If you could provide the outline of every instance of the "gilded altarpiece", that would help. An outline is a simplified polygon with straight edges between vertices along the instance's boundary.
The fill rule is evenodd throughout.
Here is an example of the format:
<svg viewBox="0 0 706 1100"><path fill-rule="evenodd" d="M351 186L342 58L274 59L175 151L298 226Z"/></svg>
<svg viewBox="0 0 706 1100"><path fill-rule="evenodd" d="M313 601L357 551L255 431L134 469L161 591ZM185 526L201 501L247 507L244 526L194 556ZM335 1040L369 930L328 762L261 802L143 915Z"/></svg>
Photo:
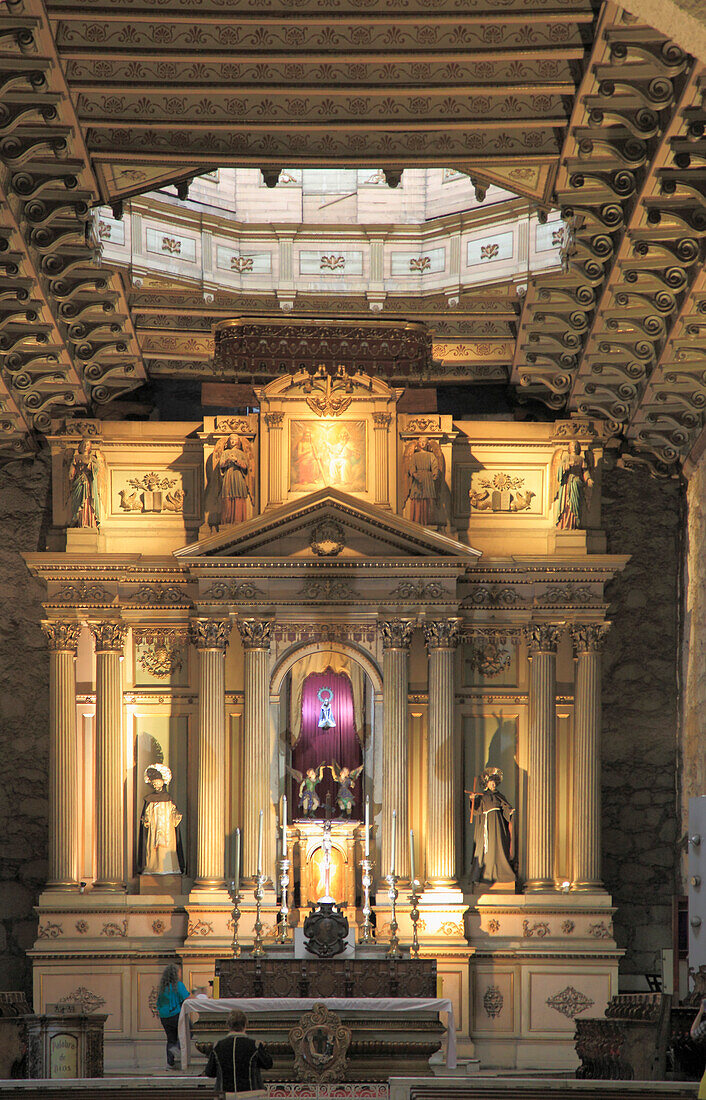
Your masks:
<svg viewBox="0 0 706 1100"><path fill-rule="evenodd" d="M415 835L415 875L423 883L419 929L422 954L433 956L456 1009L460 1048L490 1065L571 1067L574 1057L566 988L600 1011L615 984L619 952L612 937L611 900L599 881L599 792L589 765L599 752L600 648L606 629L604 586L626 562L605 554L600 522L601 435L590 420L535 424L453 420L449 415L399 413L400 392L371 377L334 372L282 376L259 392L260 411L177 424L84 421L80 429L59 423L50 439L54 474L53 519L45 553L27 555L28 568L47 585L43 613L58 715L48 733L57 760L72 762L52 775L50 878L39 904L39 932L33 951L37 1010L77 991L108 1014L107 1070L160 1065L162 1048L153 995L164 958L182 959L187 986L207 989L216 959L230 950L232 905L225 885L234 876L236 831L241 830L242 943L252 942L259 812L264 811L265 945L276 929L281 796L291 788L293 686L303 670L348 669L361 745L362 770L353 820L341 833L342 895L352 924L360 925L361 798L370 796L378 937L389 934L389 903L383 881L392 857L392 809L396 813L395 864L401 878L398 917L403 944L411 939L409 828ZM470 880L473 839L466 794L489 765L503 771L503 791L515 810L518 850L516 892L479 891ZM186 867L177 889L145 891L136 863L139 816L150 762L172 770L171 796L181 812ZM590 451L594 482L576 528L559 528L556 472L571 441ZM290 887L290 922L300 922L317 879L317 821L293 822L287 842L299 828L299 862ZM100 480L94 508L68 512L73 457L85 439L82 478Z"/></svg>

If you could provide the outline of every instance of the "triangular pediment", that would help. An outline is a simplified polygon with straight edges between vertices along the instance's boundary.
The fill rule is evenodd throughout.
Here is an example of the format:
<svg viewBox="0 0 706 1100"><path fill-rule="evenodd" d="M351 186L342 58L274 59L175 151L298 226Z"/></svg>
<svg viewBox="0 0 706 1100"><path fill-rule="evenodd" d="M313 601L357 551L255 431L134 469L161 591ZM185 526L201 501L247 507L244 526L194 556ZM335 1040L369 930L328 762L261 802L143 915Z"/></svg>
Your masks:
<svg viewBox="0 0 706 1100"><path fill-rule="evenodd" d="M243 523L222 528L216 533L178 550L175 556L191 560L202 558L243 558L273 561L277 560L348 561L376 559L431 558L470 563L478 559L480 552L462 544L456 540L334 489L326 488L255 517Z"/></svg>

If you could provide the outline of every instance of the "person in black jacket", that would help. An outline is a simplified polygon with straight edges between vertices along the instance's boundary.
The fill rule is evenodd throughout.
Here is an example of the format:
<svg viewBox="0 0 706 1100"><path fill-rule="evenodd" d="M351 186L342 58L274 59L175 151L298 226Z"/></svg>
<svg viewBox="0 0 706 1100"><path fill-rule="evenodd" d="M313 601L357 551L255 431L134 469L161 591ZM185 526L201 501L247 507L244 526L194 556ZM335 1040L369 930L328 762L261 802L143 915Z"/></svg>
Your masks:
<svg viewBox="0 0 706 1100"><path fill-rule="evenodd" d="M205 1071L206 1076L218 1078L219 1084L225 1093L240 1093L263 1088L261 1070L272 1068L273 1059L264 1046L245 1034L247 1020L243 1010L235 1009L229 1015L229 1034L213 1046Z"/></svg>

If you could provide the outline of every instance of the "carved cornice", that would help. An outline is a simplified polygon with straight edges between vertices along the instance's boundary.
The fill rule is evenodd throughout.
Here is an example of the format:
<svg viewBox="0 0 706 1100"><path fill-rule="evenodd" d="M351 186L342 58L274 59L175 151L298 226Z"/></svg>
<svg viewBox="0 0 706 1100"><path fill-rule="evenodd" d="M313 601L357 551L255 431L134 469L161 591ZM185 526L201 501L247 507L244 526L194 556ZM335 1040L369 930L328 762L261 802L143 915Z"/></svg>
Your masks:
<svg viewBox="0 0 706 1100"><path fill-rule="evenodd" d="M77 650L79 637L81 632L81 623L49 620L41 622L41 627L47 639L47 644L50 651L69 651L75 654Z"/></svg>
<svg viewBox="0 0 706 1100"><path fill-rule="evenodd" d="M564 625L543 623L541 624L529 624L523 628L524 638L532 654L546 652L555 653L564 629Z"/></svg>
<svg viewBox="0 0 706 1100"><path fill-rule="evenodd" d="M382 638L383 650L400 649L408 649L410 644L415 625L414 620L400 619L392 619L378 622L378 628Z"/></svg>
<svg viewBox="0 0 706 1100"><path fill-rule="evenodd" d="M244 650L252 650L256 649L269 650L271 639L272 622L268 620L252 619L239 619L237 623Z"/></svg>
<svg viewBox="0 0 706 1100"><path fill-rule="evenodd" d="M122 654L128 630L128 625L122 622L106 620L98 622L89 622L88 625L94 639L95 653L108 652L118 652Z"/></svg>
<svg viewBox="0 0 706 1100"><path fill-rule="evenodd" d="M216 649L224 652L228 645L232 624L229 619L222 620L207 618L197 618L190 621L191 642L199 650L211 650Z"/></svg>
<svg viewBox="0 0 706 1100"><path fill-rule="evenodd" d="M569 629L574 649L576 655L588 652L601 652L612 623L606 622L593 624L571 624Z"/></svg>
<svg viewBox="0 0 706 1100"><path fill-rule="evenodd" d="M460 632L461 620L457 618L449 619L428 621L423 624L423 628L426 645L430 649L454 649L460 640Z"/></svg>

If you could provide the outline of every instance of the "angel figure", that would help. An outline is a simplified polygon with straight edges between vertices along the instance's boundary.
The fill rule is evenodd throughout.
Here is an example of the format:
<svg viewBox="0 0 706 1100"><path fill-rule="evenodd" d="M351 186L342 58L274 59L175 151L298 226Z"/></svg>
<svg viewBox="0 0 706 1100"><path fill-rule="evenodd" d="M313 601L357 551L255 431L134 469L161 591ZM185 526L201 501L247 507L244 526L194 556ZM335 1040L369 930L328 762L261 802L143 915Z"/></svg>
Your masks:
<svg viewBox="0 0 706 1100"><path fill-rule="evenodd" d="M213 526L240 523L247 519L254 502L254 461L251 442L246 436L232 434L219 439L209 460L206 509L209 523Z"/></svg>
<svg viewBox="0 0 706 1100"><path fill-rule="evenodd" d="M325 768L325 764L320 764L317 768L309 767L304 775L299 771L288 766L288 771L300 785L298 791L300 808L305 816L313 818L321 803L316 792L316 787L323 779Z"/></svg>
<svg viewBox="0 0 706 1100"><path fill-rule="evenodd" d="M552 464L551 480L555 487L555 498L558 502L556 527L561 530L576 530L582 526L582 516L588 490L592 489L593 481L590 475L589 462L592 454L588 451L582 455L580 443L574 440L555 454Z"/></svg>
<svg viewBox="0 0 706 1100"><path fill-rule="evenodd" d="M422 525L427 526L434 522L445 472L445 464L442 452L437 440L420 438L411 442L406 446L403 457L403 467L406 493L403 508L404 516Z"/></svg>
<svg viewBox="0 0 706 1100"><path fill-rule="evenodd" d="M105 462L100 451L93 449L91 440L83 439L71 459L68 473L70 518L69 526L74 527L99 529L103 512L103 487L105 479Z"/></svg>
<svg viewBox="0 0 706 1100"><path fill-rule="evenodd" d="M337 795L337 803L343 815L347 818L351 818L354 805L353 788L363 769L363 764L351 771L347 766L340 767L335 760L333 765L328 767L334 779L339 785Z"/></svg>

